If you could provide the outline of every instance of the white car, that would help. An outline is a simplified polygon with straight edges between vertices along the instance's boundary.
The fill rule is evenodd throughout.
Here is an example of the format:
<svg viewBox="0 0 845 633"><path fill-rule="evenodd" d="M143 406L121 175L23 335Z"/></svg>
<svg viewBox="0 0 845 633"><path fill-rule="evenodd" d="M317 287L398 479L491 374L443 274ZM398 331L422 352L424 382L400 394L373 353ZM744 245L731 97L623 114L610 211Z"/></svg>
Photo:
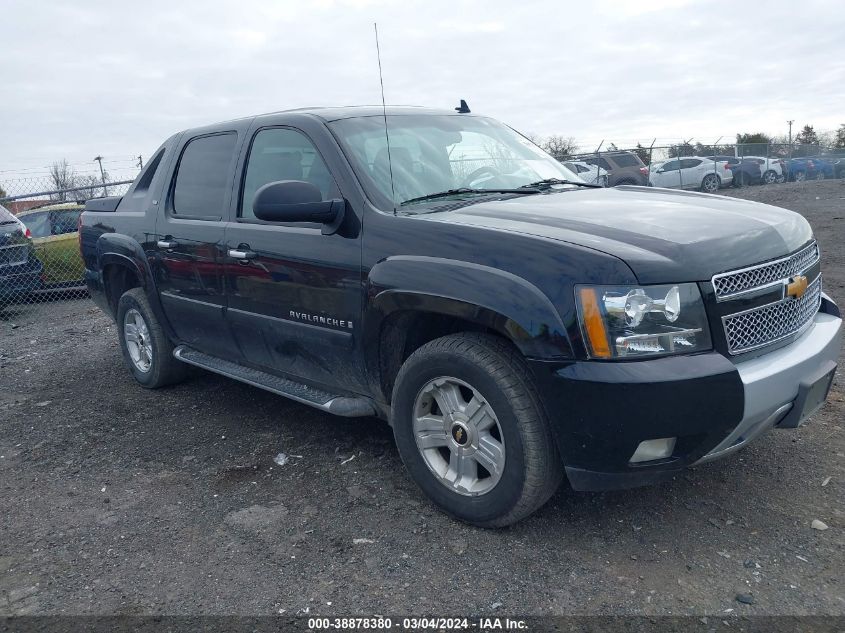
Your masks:
<svg viewBox="0 0 845 633"><path fill-rule="evenodd" d="M21 220L13 213L1 204L0 205L0 211L4 211L10 215L13 220L19 225L21 230L27 238L32 236L29 230Z"/></svg>
<svg viewBox="0 0 845 633"><path fill-rule="evenodd" d="M607 186L608 175L604 169L600 174L599 169L596 165L592 165L582 161L573 160L562 163L565 167L579 176L586 182L590 184L598 184L602 186Z"/></svg>
<svg viewBox="0 0 845 633"><path fill-rule="evenodd" d="M784 161L780 159L755 156L745 156L741 160L750 160L756 163L760 166L762 182L765 184L772 184L776 182L782 182L785 180Z"/></svg>
<svg viewBox="0 0 845 633"><path fill-rule="evenodd" d="M692 156L672 159L668 161L652 164L650 174L650 184L656 187L690 189L699 189L705 192L712 193L718 191L720 187L725 187L731 184L733 180L733 174L726 161L715 161L700 157Z"/></svg>

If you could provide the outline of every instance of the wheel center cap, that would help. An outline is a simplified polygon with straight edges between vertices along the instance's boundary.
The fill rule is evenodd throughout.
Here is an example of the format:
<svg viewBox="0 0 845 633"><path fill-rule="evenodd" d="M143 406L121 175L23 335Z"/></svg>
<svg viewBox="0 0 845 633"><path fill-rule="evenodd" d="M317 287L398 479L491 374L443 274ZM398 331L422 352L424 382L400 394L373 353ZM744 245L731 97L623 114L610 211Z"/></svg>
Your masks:
<svg viewBox="0 0 845 633"><path fill-rule="evenodd" d="M455 422L452 426L451 431L451 435L456 444L460 446L465 446L469 440L469 435L467 427L463 424L459 422Z"/></svg>

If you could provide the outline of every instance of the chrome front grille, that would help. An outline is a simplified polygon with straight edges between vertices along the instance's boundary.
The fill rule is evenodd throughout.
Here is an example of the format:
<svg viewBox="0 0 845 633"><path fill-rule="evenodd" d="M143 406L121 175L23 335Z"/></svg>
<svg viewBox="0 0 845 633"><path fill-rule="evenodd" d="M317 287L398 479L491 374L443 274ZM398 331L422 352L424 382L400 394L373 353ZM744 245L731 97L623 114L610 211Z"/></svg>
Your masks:
<svg viewBox="0 0 845 633"><path fill-rule="evenodd" d="M783 300L722 317L728 347L730 354L739 354L779 341L800 331L811 321L820 307L822 286L820 274L807 288L805 292L800 298Z"/></svg>
<svg viewBox="0 0 845 633"><path fill-rule="evenodd" d="M725 301L743 294L759 290L768 286L777 285L787 278L804 272L818 261L820 256L817 244L814 242L807 247L796 253L781 259L738 270L715 275L712 279L717 301Z"/></svg>

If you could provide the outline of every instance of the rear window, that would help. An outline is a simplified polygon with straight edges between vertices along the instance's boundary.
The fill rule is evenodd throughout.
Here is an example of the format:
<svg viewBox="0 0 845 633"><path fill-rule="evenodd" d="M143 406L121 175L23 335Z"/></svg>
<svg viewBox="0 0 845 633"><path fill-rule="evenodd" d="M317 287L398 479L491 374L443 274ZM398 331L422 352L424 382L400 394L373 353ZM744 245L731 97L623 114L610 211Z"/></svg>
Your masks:
<svg viewBox="0 0 845 633"><path fill-rule="evenodd" d="M212 220L222 218L226 194L231 190L232 178L232 164L237 136L234 132L195 138L186 145L181 157L173 191L172 208L175 215Z"/></svg>
<svg viewBox="0 0 845 633"><path fill-rule="evenodd" d="M4 207L0 204L0 223L4 224L16 221L15 220L15 216L9 211Z"/></svg>
<svg viewBox="0 0 845 633"><path fill-rule="evenodd" d="M637 156L630 154L620 154L618 155L613 155L612 160L620 167L629 167L638 166L642 163Z"/></svg>

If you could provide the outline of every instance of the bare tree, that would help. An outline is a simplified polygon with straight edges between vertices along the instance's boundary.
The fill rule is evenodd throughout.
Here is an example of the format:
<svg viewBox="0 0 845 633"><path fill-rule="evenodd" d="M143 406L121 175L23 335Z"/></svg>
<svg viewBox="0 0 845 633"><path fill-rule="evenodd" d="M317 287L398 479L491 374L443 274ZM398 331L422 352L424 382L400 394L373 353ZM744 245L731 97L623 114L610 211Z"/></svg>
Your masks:
<svg viewBox="0 0 845 633"><path fill-rule="evenodd" d="M79 200L87 200L93 198L99 197L103 195L103 185L99 176L92 174L79 178L76 183L76 187L87 187L68 196ZM108 174L106 174L106 180L108 180Z"/></svg>
<svg viewBox="0 0 845 633"><path fill-rule="evenodd" d="M50 177L54 189L59 190L65 190L74 187L77 180L74 172L70 167L66 159L61 159L63 160L54 162L50 168ZM52 196L56 200L67 200L67 194L63 192Z"/></svg>
<svg viewBox="0 0 845 633"><path fill-rule="evenodd" d="M561 135L552 135L545 140L541 146L546 151L559 161L567 159L579 149L573 137L565 137Z"/></svg>

